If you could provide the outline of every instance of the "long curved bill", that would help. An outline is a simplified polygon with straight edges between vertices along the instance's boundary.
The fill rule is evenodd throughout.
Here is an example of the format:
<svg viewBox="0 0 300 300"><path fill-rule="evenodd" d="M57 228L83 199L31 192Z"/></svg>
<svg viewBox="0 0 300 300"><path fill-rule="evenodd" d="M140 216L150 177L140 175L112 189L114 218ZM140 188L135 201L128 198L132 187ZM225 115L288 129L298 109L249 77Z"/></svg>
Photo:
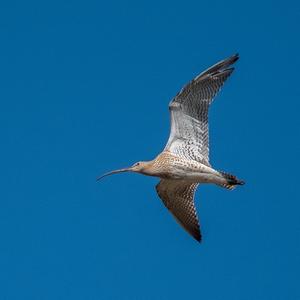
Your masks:
<svg viewBox="0 0 300 300"><path fill-rule="evenodd" d="M107 176L115 174L124 172L128 172L131 171L131 168L122 168L124 169L120 169L109 172L102 175L98 177L97 178L96 180L98 181Z"/></svg>

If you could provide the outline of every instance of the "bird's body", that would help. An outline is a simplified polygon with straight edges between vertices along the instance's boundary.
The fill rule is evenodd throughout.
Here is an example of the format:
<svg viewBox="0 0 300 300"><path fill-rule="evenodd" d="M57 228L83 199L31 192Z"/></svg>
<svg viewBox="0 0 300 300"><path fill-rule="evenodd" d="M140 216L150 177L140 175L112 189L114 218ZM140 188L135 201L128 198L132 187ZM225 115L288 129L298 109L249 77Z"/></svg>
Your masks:
<svg viewBox="0 0 300 300"><path fill-rule="evenodd" d="M227 184L227 180L226 180L221 173L206 165L194 160L189 160L185 158L180 157L168 151L164 151L156 157L153 161L147 162L144 168L141 169L140 173L151 176L155 176L163 179L178 180L184 180L188 181L192 183L214 183L220 185Z"/></svg>
<svg viewBox="0 0 300 300"><path fill-rule="evenodd" d="M171 132L165 149L154 160L146 162L138 162L131 167L110 172L103 175L99 179L105 176L116 173L125 172L135 172L150 176L158 177L161 179L156 188L158 194L164 204L170 211L178 222L199 242L201 238L199 223L194 203L194 194L199 184L210 183L232 190L235 186L244 184L244 182L227 173L217 171L210 166L209 159L208 128L208 109L213 99L233 70L231 66L238 58L237 54L220 62L203 72L184 87L169 104L169 108L171 116Z"/></svg>

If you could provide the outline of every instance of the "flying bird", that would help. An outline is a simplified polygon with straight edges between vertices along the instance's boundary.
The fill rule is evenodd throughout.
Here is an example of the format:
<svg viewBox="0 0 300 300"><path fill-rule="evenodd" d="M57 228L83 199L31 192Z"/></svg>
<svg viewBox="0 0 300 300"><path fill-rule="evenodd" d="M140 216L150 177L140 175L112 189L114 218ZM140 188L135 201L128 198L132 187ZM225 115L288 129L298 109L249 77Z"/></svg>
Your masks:
<svg viewBox="0 0 300 300"><path fill-rule="evenodd" d="M228 77L230 76L234 69L232 66L239 58L238 53L226 59L221 61L204 71L183 87L170 103L169 107L171 122L171 128L169 138L163 152L159 154L156 158L150 161L141 161L136 163L130 167L109 172L97 178L97 180L109 175L124 172L135 172L145 175L159 177L160 181L156 186L157 193L165 205L181 226L198 241L201 242L201 235L199 222L194 202L194 194L199 184L212 183L227 189L232 189L239 185L243 185L244 181L240 180L235 176L224 172L215 170L210 164L209 159L209 145L208 112L210 105Z"/></svg>

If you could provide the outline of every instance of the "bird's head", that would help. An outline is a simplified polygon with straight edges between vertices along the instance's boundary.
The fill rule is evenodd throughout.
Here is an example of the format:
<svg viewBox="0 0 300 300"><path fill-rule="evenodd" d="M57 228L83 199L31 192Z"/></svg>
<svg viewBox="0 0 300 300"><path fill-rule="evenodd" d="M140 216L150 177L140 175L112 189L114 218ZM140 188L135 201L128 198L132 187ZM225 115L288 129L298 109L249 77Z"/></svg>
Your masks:
<svg viewBox="0 0 300 300"><path fill-rule="evenodd" d="M147 166L148 162L138 161L140 162L137 162L130 167L131 169L131 171L139 173L142 173L143 171Z"/></svg>
<svg viewBox="0 0 300 300"><path fill-rule="evenodd" d="M143 162L141 161L134 164L130 167L116 170L106 173L103 175L98 177L97 180L99 180L103 178L104 177L114 174L125 172L129 172L144 173L145 168L146 169L148 162Z"/></svg>

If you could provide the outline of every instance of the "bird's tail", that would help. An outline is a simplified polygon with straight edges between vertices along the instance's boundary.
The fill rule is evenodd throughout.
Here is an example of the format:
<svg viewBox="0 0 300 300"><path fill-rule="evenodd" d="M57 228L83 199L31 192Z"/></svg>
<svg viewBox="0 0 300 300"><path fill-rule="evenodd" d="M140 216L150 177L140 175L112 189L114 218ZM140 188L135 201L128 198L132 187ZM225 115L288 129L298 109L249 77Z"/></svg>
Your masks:
<svg viewBox="0 0 300 300"><path fill-rule="evenodd" d="M224 184L222 186L228 189L233 189L237 186L235 185L243 185L246 183L242 180L237 179L237 177L228 173L222 172L219 173L225 178L227 182Z"/></svg>

